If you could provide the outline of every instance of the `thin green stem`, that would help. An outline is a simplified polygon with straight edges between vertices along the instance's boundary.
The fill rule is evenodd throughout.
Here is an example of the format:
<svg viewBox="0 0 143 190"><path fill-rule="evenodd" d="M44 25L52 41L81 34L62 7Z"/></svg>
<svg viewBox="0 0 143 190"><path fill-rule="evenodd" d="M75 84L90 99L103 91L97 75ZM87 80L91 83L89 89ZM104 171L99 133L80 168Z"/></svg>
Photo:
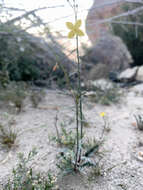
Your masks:
<svg viewBox="0 0 143 190"><path fill-rule="evenodd" d="M81 158L81 148L80 143L82 143L83 133L83 118L82 105L82 101L81 84L81 71L79 51L79 39L77 34L76 36L76 50L77 66L77 71L78 69L77 74L78 74L77 89L77 93L75 97L76 111L76 134L77 132L76 141L76 149L75 160L75 164L74 168L76 172L77 171L77 167L79 162L80 162ZM76 3L76 0L73 0L73 6L72 6L71 5L72 4L68 1L70 5L72 8L73 8L75 17L75 24L77 21L77 17L78 7ZM80 122L79 120L80 117Z"/></svg>
<svg viewBox="0 0 143 190"><path fill-rule="evenodd" d="M81 85L81 71L79 51L79 39L77 34L76 37L76 54L77 58L78 72L78 84L77 91L79 100L78 107L78 114L80 118L80 143L82 142L81 139L82 141L83 135L83 120L82 105L82 100ZM74 4L75 20L76 23L77 21L77 10L78 6L75 4ZM81 156L81 149L79 150L79 144L78 147L78 153L79 151L80 152L79 155L78 162L80 162Z"/></svg>
<svg viewBox="0 0 143 190"><path fill-rule="evenodd" d="M77 56L78 70L78 89L79 103L78 110L80 118L80 143L82 143L83 133L83 120L82 105L82 101L81 86L81 70L80 66L79 53L79 43L78 45L79 41L78 36L76 36L76 45L77 49L76 50ZM78 150L80 152L79 155L78 162L80 162L81 158L81 149L80 147L80 151Z"/></svg>
<svg viewBox="0 0 143 190"><path fill-rule="evenodd" d="M80 84L79 86L80 82L79 81L80 73L79 62L77 58L78 65L78 80L77 89L76 104L76 125L77 141L76 153L75 166L75 171L77 170L77 166L79 159L79 103L80 99L79 88ZM77 19L77 12L76 7L77 9L76 5L75 0L72 2L74 3L73 8L74 6L75 21L76 23ZM78 36L76 36L76 52L78 58L79 53L78 50Z"/></svg>
<svg viewBox="0 0 143 190"><path fill-rule="evenodd" d="M80 119L80 120L81 132L80 130L81 140L83 137L83 119L82 104L82 100L81 85L81 70L80 61L79 56L80 58L79 53L79 43L78 36L76 36L76 43L77 47L76 51L77 55L78 69L78 87L79 101L80 99L79 105Z"/></svg>
<svg viewBox="0 0 143 190"><path fill-rule="evenodd" d="M75 164L75 172L77 169L78 158L79 148L79 118L78 120L79 116L79 110L78 112L79 102L78 97L75 98L77 98L76 101L76 142L77 140L76 144L77 142L76 147L76 151Z"/></svg>

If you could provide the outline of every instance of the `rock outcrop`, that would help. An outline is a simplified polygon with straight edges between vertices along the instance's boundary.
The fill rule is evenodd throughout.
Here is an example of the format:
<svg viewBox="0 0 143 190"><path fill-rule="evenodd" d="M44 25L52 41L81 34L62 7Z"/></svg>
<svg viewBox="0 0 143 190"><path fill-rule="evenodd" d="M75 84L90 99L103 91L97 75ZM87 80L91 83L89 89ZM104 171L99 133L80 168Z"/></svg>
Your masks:
<svg viewBox="0 0 143 190"><path fill-rule="evenodd" d="M114 16L121 12L120 5L122 4L117 0L112 0L112 4L110 6L110 3L108 4L109 1L107 0L94 0L91 8L88 13L86 21L86 31L89 38L93 45L94 44L95 44L97 39L99 38L102 32L106 32L105 33L109 32L109 25L108 25L105 23L99 24L98 21L100 20ZM105 5L101 7L100 6L100 5ZM119 3L116 3L117 1ZM115 3L113 3L114 1Z"/></svg>
<svg viewBox="0 0 143 190"><path fill-rule="evenodd" d="M88 78L90 81L91 79L108 78L110 74L110 73L114 72L118 72L118 73L130 67L130 63L132 63L132 58L127 48L119 37L113 36L109 34L104 34L99 40L95 46L94 46L82 57L81 58L83 62L83 73L87 73L84 75L89 77ZM89 68L88 66L89 64ZM87 74L88 72L88 76Z"/></svg>
<svg viewBox="0 0 143 190"><path fill-rule="evenodd" d="M130 82L137 81L142 83L143 81L143 66L137 67L138 66L131 68L127 69L119 74L117 78L120 82Z"/></svg>
<svg viewBox="0 0 143 190"><path fill-rule="evenodd" d="M120 73L117 78L120 82L131 82L135 80L136 80L136 78L138 71L138 67L133 67L135 68L129 68Z"/></svg>

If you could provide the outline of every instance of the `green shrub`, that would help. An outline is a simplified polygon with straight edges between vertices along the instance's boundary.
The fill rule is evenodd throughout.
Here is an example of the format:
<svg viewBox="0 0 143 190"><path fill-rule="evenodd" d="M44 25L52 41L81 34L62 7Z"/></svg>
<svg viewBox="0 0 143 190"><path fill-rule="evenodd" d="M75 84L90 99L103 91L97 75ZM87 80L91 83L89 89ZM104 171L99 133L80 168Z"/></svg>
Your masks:
<svg viewBox="0 0 143 190"><path fill-rule="evenodd" d="M42 89L34 89L36 90L33 89L30 94L30 99L32 103L32 106L35 108L37 108L40 103L41 101L42 103L42 99L43 101L46 95L46 92Z"/></svg>
<svg viewBox="0 0 143 190"><path fill-rule="evenodd" d="M8 114L6 113L2 114L1 113L0 129L0 146L2 146L4 148L8 148L8 149L15 145L16 140L17 136L17 132L14 128L15 123L15 119Z"/></svg>
<svg viewBox="0 0 143 190"><path fill-rule="evenodd" d="M27 32L22 30L19 26L2 24L2 26L0 22L0 71L7 72L10 80L19 81L35 81L39 80L52 79L52 80L57 79L58 85L63 86L65 81L61 79L64 78L64 73L60 67L54 73L53 70L54 65L58 62L63 64L61 65L64 66L69 73L70 69L74 66L68 62L72 62L68 58L63 52L63 49L56 41L51 34L47 41L30 34ZM0 79L1 82L1 76Z"/></svg>
<svg viewBox="0 0 143 190"><path fill-rule="evenodd" d="M16 168L12 170L14 171L12 173L12 178L8 180L7 184L4 185L4 190L50 190L54 187L56 178L52 175L53 174L48 173L47 177L43 177L40 173L38 174L34 174L32 167L29 167L28 164L33 158L33 157L36 153L34 149L29 153L27 159L23 154L19 154L19 162Z"/></svg>
<svg viewBox="0 0 143 190"><path fill-rule="evenodd" d="M1 144L8 147L9 148L11 148L14 144L17 137L17 133L10 127L12 126L7 127L0 124L0 144Z"/></svg>
<svg viewBox="0 0 143 190"><path fill-rule="evenodd" d="M95 91L95 93L94 93L90 95L89 94L89 99L91 102L95 102L101 104L109 106L110 105L114 103L119 103L121 99L122 93L121 93L119 88L115 85L113 87L109 88L102 89L102 88L103 87L99 86L94 89Z"/></svg>
<svg viewBox="0 0 143 190"><path fill-rule="evenodd" d="M18 28L13 26L10 26L9 31L10 32L8 36L6 36L0 35L0 70L3 71L8 71L9 77L10 80L21 81L21 80L26 81L39 79L40 77L40 69L38 66L39 61L36 56L32 56L34 55L34 51L31 46L30 42L28 42L28 38L25 37L26 33L24 34L15 33L14 31L18 31ZM7 28L5 28L3 29L7 31ZM19 39L20 41L20 42L18 41Z"/></svg>
<svg viewBox="0 0 143 190"><path fill-rule="evenodd" d="M33 58L31 58L27 56L27 57L23 55L21 55L18 59L16 63L14 64L9 64L8 68L9 74L9 76L10 80L21 81L21 80L26 81L30 81L35 80L40 78L40 72L37 65L37 61Z"/></svg>
<svg viewBox="0 0 143 190"><path fill-rule="evenodd" d="M0 100L7 106L9 106L10 105L15 107L18 114L19 113L22 111L24 103L24 99L26 98L27 94L26 88L25 84L20 82L20 83L11 82L10 84L5 87L7 88L0 88Z"/></svg>
<svg viewBox="0 0 143 190"><path fill-rule="evenodd" d="M139 65L143 65L143 34L142 36L143 31L143 27L141 26L136 27L135 25L131 24L121 24L113 23L112 26L113 33L121 38L127 46L133 58L134 62L132 65L132 66ZM143 21L143 13L141 12L137 13L139 14L131 15L127 16L123 18L122 16L121 20L124 21L133 22L137 22L142 23ZM140 6L140 4L136 3L131 4L127 3L126 3L122 5L123 12L124 11L132 10ZM118 21L120 21L119 19Z"/></svg>
<svg viewBox="0 0 143 190"><path fill-rule="evenodd" d="M57 132L56 136L51 137L53 138L50 137L50 139L54 141L61 146L69 148L69 149L73 149L75 145L75 141L76 135L73 131L74 130L70 130L66 129L66 128L65 126L61 124L60 129L60 131L56 126L56 132Z"/></svg>

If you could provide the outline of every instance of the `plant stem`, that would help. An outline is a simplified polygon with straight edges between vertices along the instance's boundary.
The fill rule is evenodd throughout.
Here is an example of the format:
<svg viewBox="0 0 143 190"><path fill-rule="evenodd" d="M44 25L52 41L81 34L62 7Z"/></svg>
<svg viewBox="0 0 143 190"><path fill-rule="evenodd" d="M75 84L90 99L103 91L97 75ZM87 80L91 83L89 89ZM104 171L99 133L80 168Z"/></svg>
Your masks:
<svg viewBox="0 0 143 190"><path fill-rule="evenodd" d="M82 101L81 86L81 70L80 66L79 53L79 40L77 35L76 37L76 48L77 46L76 51L77 56L78 70L78 95L79 99L78 110L80 118L80 143L82 143L83 133L83 120L82 105ZM80 151L78 150L80 152L79 155L78 162L80 162L81 158L81 149L80 147Z"/></svg>
<svg viewBox="0 0 143 190"><path fill-rule="evenodd" d="M79 47L79 39L77 34L76 37L76 50L77 66L77 72L78 76L77 87L77 92L74 97L76 106L76 146L75 161L74 170L77 171L78 163L80 162L81 158L81 147L83 135L83 118L82 105L82 101L81 84L81 68L80 64ZM77 13L78 5L76 4L76 0L73 0L73 6L71 2L68 0L67 1L73 9L75 17L75 24L77 21ZM80 122L79 120L80 117Z"/></svg>
<svg viewBox="0 0 143 190"><path fill-rule="evenodd" d="M77 96L75 102L76 100L76 142L77 140L76 144L77 142L76 147L77 145L76 149L75 164L74 168L76 172L77 168L78 159L79 147L79 119L78 121L79 115L79 111L78 106L79 108L79 101Z"/></svg>
<svg viewBox="0 0 143 190"><path fill-rule="evenodd" d="M61 142L61 140L59 132L57 125L58 119L58 110L55 117L55 127L57 135L58 141L60 144Z"/></svg>
<svg viewBox="0 0 143 190"><path fill-rule="evenodd" d="M76 106L76 131L77 139L75 140L77 140L76 144L77 142L76 146L77 144L76 150L75 165L75 171L77 170L77 166L79 158L79 97L80 99L79 91L79 87L80 81L79 83L80 71L78 57L78 37L76 34L76 52L77 56L78 72L78 80L77 89L76 102L75 100ZM72 2L74 3L73 7L75 18L75 23L77 20L77 13L75 0Z"/></svg>
<svg viewBox="0 0 143 190"><path fill-rule="evenodd" d="M83 119L82 104L82 100L81 85L81 69L80 65L79 52L79 47L78 42L79 44L78 37L79 36L76 36L77 50L76 48L77 55L78 69L78 87L79 101L80 101L79 104L80 120L81 132L80 130L81 140L83 137Z"/></svg>
<svg viewBox="0 0 143 190"><path fill-rule="evenodd" d="M79 120L78 121L77 134L77 145L76 160L75 165L77 168L77 162L80 162L81 158L81 147L79 151L79 143L83 142L81 141L83 137L83 120L82 105L82 101L81 84L81 69L80 65L79 50L79 39L77 34L76 36L76 50L77 62L78 72L78 76L77 93L78 103L76 103L77 120L78 120L80 116L80 130L80 134L79 133ZM77 21L77 10L78 6L76 4L74 0L74 6L75 20L75 24ZM79 135L80 135L80 137L79 139Z"/></svg>

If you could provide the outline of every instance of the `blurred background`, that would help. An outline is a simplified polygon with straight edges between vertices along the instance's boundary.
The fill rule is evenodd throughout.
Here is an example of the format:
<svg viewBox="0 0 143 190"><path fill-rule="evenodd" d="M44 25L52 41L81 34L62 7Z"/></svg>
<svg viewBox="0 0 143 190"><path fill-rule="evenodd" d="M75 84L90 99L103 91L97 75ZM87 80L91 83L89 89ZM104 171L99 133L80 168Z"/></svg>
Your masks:
<svg viewBox="0 0 143 190"><path fill-rule="evenodd" d="M76 80L72 73L76 73L76 43L75 38L69 40L67 37L69 31L65 24L67 22L74 22L74 13L72 7L69 5L74 1L60 0L38 0L29 1L25 0L21 1L17 0L0 0L0 73L1 80L7 81L31 81L35 83L39 83L36 81L45 81L47 87L53 81L60 81L61 84L65 82L65 74L62 67L64 67L72 82ZM141 6L141 2L130 2L115 0L90 0L86 1L78 0L76 2L78 6L78 18L82 20L82 24L81 28L85 35L79 39L79 44L82 78L86 80L93 80L103 78L109 78L115 81L117 77L117 75L126 69L136 66L141 66L143 63L143 58L142 49L143 45L142 30L142 19L143 17L141 11L137 11ZM53 68L57 63L59 66L57 70L53 73ZM136 14L124 14L128 12L133 10Z"/></svg>

